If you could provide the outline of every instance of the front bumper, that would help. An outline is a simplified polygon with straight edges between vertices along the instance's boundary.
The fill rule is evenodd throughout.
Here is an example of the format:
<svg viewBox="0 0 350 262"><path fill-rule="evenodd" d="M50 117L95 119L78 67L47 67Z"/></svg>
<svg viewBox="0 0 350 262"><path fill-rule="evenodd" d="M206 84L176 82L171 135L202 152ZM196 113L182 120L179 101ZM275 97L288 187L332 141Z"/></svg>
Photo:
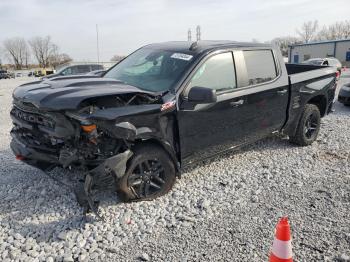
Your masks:
<svg viewBox="0 0 350 262"><path fill-rule="evenodd" d="M86 174L85 181L83 187L78 187L74 189L74 192L78 202L84 209L85 214L90 211L92 211L96 214L98 218L103 219L98 211L98 202L93 200L93 188L99 190L104 190L114 188L118 182L124 175L126 171L127 162L132 155L131 150L126 150L125 152L118 154L107 159L101 164ZM25 163L40 169L45 172L48 171L54 167L60 165L58 157L49 154L45 154L25 145L14 136L10 144L11 149L15 155L21 159Z"/></svg>
<svg viewBox="0 0 350 262"><path fill-rule="evenodd" d="M30 165L45 171L54 167L58 165L59 164L58 159L58 157L54 155L41 152L33 148L27 146L20 141L15 137L13 135L10 145L10 147L16 157L20 157L22 161Z"/></svg>

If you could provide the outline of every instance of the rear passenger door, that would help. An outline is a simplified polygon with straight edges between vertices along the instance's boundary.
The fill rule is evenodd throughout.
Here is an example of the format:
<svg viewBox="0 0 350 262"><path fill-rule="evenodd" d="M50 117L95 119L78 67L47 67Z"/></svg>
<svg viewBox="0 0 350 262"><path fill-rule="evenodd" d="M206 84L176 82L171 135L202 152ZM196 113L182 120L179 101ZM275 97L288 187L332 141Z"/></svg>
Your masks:
<svg viewBox="0 0 350 262"><path fill-rule="evenodd" d="M252 50L241 50L234 53L237 69L237 73L240 77L240 83L239 90L245 94L245 103L249 105L249 109L252 118L249 125L251 129L255 130L254 136L258 138L267 135L272 132L280 130L286 121L289 98L289 89L288 77L286 73L282 74L282 68L275 56L274 52L270 49L254 49Z"/></svg>

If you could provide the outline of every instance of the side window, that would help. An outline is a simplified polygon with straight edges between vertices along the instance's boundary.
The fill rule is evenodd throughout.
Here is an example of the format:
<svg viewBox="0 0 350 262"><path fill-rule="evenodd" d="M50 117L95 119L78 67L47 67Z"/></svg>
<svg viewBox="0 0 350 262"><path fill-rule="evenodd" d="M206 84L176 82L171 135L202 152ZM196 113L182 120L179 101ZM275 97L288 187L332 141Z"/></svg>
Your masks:
<svg viewBox="0 0 350 262"><path fill-rule="evenodd" d="M63 70L61 74L64 75L72 75L72 67L70 67L66 68L65 70Z"/></svg>
<svg viewBox="0 0 350 262"><path fill-rule="evenodd" d="M233 61L233 57L231 51L226 53L220 54L214 56L210 58L198 69L193 77L190 82L188 90L192 87L197 86L210 88L215 90L220 91L230 90L236 88L235 70Z"/></svg>
<svg viewBox="0 0 350 262"><path fill-rule="evenodd" d="M79 67L75 66L73 66L70 68L70 72L72 72L69 74L73 75L78 74L78 69L77 68Z"/></svg>
<svg viewBox="0 0 350 262"><path fill-rule="evenodd" d="M249 85L254 85L270 81L277 77L277 72L274 58L271 50L254 50L250 51L243 51L245 61L247 70L248 81Z"/></svg>
<svg viewBox="0 0 350 262"><path fill-rule="evenodd" d="M90 71L90 66L88 65L79 65L81 66L77 66L76 69L76 73L79 74L86 73Z"/></svg>

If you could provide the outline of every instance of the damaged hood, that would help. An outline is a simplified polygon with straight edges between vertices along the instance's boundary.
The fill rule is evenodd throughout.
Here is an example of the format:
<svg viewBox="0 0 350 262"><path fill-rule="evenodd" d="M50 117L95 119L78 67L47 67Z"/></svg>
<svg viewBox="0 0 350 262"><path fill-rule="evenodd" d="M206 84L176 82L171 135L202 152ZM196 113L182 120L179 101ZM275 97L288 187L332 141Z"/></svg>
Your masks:
<svg viewBox="0 0 350 262"><path fill-rule="evenodd" d="M13 99L32 104L40 109L53 110L68 110L76 109L79 107L80 103L87 99L113 95L142 93L154 95L154 93L145 91L113 79L103 78L91 78L69 79L62 79L48 80L29 83L20 86L15 89L13 93Z"/></svg>

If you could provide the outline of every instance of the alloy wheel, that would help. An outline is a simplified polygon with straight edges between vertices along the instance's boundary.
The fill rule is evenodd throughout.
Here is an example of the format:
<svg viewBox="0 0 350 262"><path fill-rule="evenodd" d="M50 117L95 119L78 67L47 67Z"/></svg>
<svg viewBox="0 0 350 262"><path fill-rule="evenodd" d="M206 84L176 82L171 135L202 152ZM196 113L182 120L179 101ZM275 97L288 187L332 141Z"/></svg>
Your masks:
<svg viewBox="0 0 350 262"><path fill-rule="evenodd" d="M314 113L312 113L307 119L305 123L304 133L306 138L309 139L313 138L313 137L316 133L319 122L317 115Z"/></svg>
<svg viewBox="0 0 350 262"><path fill-rule="evenodd" d="M151 160L146 160L138 164L134 169L131 174L128 178L128 186L135 195L140 198L144 198L149 197L156 194L161 191L166 182L165 179L165 171L163 167L159 161L155 159Z"/></svg>

